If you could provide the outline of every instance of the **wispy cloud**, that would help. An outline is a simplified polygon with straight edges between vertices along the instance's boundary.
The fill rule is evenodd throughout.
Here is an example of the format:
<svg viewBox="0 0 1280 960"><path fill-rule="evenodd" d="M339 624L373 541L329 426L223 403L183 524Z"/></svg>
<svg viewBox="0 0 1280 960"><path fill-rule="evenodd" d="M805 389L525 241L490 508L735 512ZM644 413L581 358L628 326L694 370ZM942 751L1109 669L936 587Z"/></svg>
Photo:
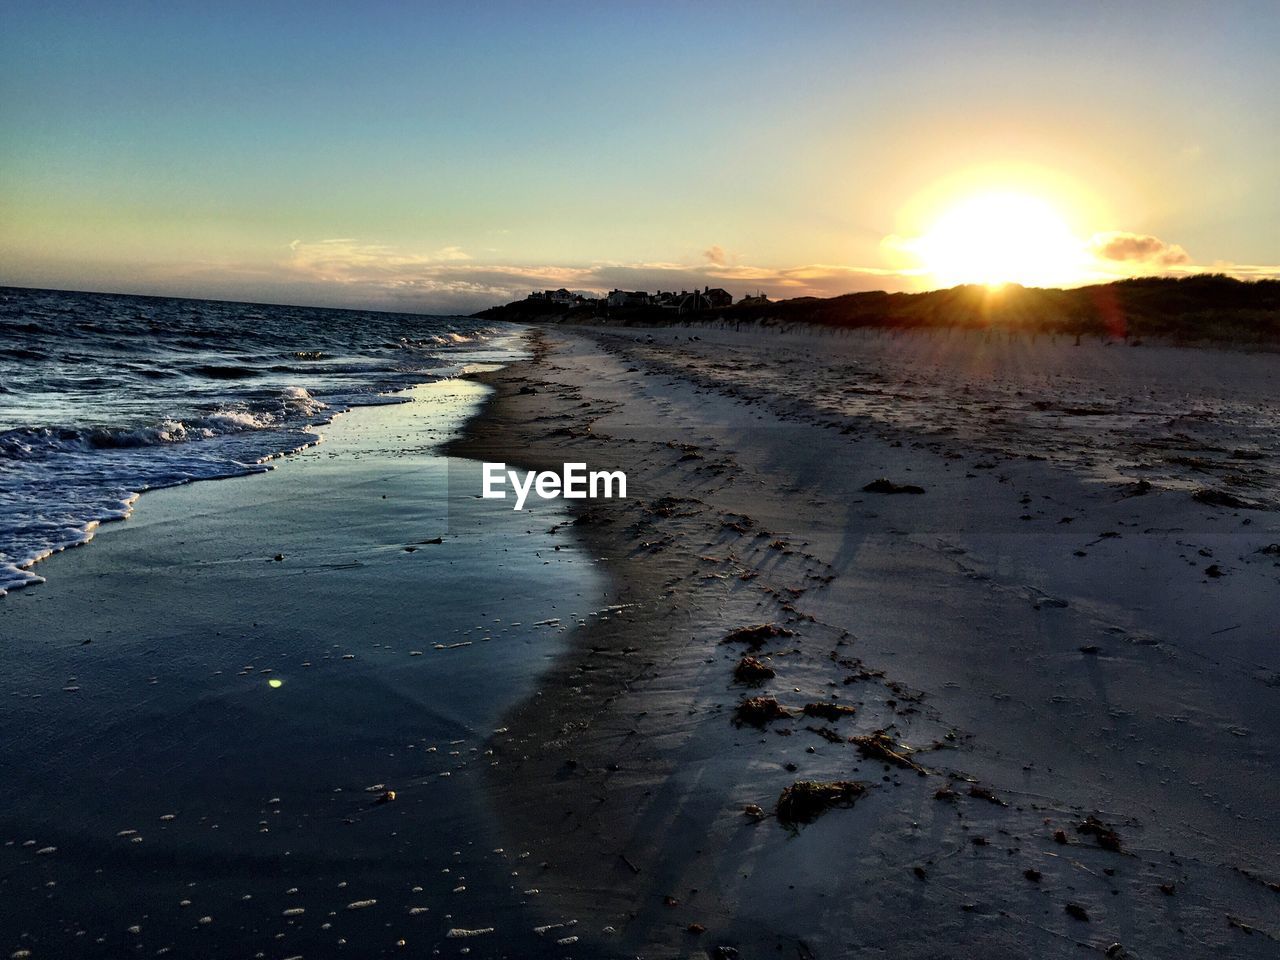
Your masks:
<svg viewBox="0 0 1280 960"><path fill-rule="evenodd" d="M470 256L458 246L447 246L428 254L402 252L390 246L362 242L355 238L337 238L315 241L294 240L289 246L291 256L287 264L291 270L306 273L324 281L338 283L361 282L382 277L393 279L406 273L430 268L440 264L471 260Z"/></svg>

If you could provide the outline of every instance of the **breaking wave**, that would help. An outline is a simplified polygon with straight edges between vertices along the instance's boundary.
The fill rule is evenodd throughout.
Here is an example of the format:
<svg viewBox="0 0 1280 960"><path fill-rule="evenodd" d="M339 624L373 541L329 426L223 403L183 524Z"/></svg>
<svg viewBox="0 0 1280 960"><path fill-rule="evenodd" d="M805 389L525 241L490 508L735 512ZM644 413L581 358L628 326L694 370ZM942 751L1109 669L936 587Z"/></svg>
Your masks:
<svg viewBox="0 0 1280 960"><path fill-rule="evenodd" d="M0 591L43 581L31 568L50 554L90 541L101 523L127 517L137 496L146 490L267 470L268 461L318 442L317 428L342 410L358 405L397 402L396 391L453 374L466 363L506 357L511 328L464 319L0 288Z"/></svg>

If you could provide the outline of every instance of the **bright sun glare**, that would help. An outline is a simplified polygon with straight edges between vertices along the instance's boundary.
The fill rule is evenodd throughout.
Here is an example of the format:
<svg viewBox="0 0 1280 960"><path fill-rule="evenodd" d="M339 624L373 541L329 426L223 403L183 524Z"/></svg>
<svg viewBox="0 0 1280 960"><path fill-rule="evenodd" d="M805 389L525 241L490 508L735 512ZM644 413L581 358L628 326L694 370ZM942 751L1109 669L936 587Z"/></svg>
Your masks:
<svg viewBox="0 0 1280 960"><path fill-rule="evenodd" d="M1080 281L1084 273L1084 244L1073 233L1061 215L1048 202L1022 193L984 193L964 200L946 209L923 235L909 242L909 247L925 269L941 287L974 282L994 286L1011 282L1031 286L1056 286Z"/></svg>

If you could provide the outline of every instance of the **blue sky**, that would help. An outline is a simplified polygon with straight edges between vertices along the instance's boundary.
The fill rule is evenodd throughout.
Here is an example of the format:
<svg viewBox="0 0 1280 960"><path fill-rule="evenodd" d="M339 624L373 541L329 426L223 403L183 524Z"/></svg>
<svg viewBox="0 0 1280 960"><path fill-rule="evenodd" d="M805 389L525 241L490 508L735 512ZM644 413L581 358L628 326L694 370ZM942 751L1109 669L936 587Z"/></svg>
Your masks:
<svg viewBox="0 0 1280 960"><path fill-rule="evenodd" d="M1047 198L1079 235L1131 233L1186 252L1177 269L1219 268L1256 276L1280 262L1280 192L1274 166L1279 153L1280 7L1274 4L902 4L507 4L465 10L459 4L4 3L0 48L0 282L285 301L450 310L477 307L544 285L596 288L712 283L785 295L928 286L930 278L891 241L928 231L930 218L969 191L1007 187ZM1152 264L1133 260L1124 269L1147 273Z"/></svg>

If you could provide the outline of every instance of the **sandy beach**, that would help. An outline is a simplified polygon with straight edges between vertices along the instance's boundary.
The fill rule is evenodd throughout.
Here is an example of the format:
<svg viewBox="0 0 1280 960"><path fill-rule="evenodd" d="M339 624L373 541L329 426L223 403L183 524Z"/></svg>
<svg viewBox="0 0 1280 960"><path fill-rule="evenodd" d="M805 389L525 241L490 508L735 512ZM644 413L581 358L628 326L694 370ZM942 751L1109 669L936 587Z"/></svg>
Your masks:
<svg viewBox="0 0 1280 960"><path fill-rule="evenodd" d="M528 360L412 390L411 403L358 409L323 428L326 441L255 475L146 493L128 523L105 525L93 543L40 564L49 582L5 597L2 623L6 741L0 857L3 944L16 956L222 955L731 956L1271 957L1280 931L1274 802L1280 698L1276 354L937 332L911 335L547 326L530 330ZM565 461L627 473L626 499L511 503L479 498L481 461L558 470Z"/></svg>
<svg viewBox="0 0 1280 960"><path fill-rule="evenodd" d="M550 467L569 459L628 471L630 498L577 507L573 529L615 585L621 613L573 633L569 651L491 743L498 757L489 777L507 836L550 863L540 905L584 920L579 932L592 955L831 956L1272 956L1280 931L1274 803L1280 687L1275 391L1280 365L1276 355L952 333L829 335L547 327L536 358L484 377L497 391L455 452ZM855 782L809 824L775 816L783 790L802 780Z"/></svg>
<svg viewBox="0 0 1280 960"><path fill-rule="evenodd" d="M1278 960L1280 953L1280 398L1280 3L1124 3L594 3L56 4L17 1L0 30L0 919L0 960L766 960Z"/></svg>

